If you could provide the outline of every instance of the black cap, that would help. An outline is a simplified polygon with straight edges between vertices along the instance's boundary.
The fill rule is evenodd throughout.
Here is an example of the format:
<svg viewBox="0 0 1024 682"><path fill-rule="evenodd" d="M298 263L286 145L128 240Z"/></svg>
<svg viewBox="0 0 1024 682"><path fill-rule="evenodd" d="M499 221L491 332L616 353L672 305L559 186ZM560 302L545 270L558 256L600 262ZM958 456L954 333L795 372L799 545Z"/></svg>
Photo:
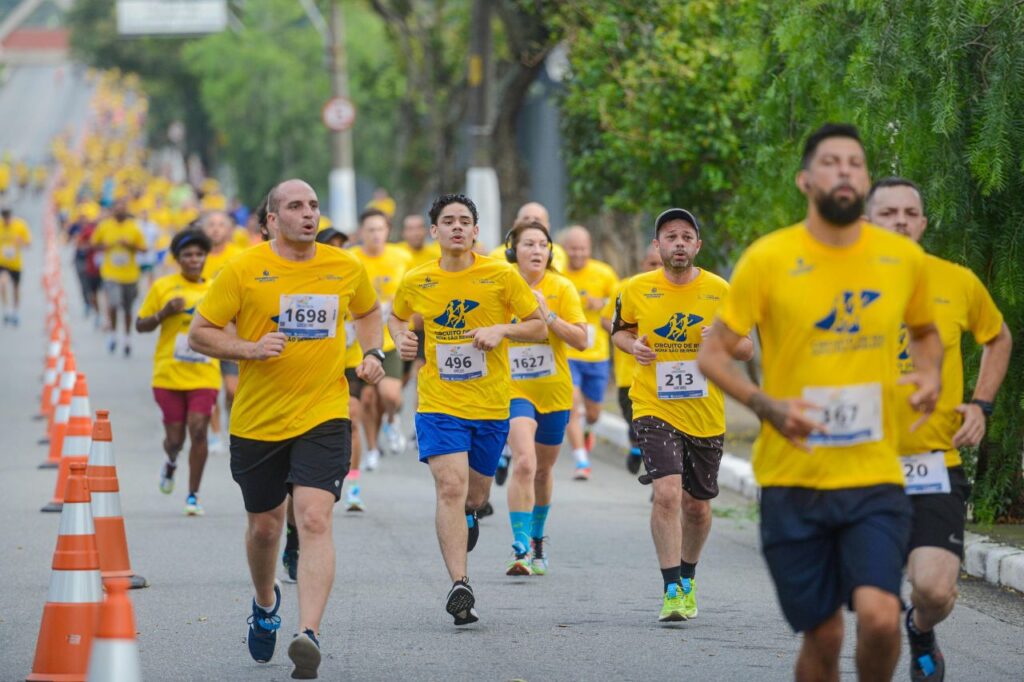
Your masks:
<svg viewBox="0 0 1024 682"><path fill-rule="evenodd" d="M332 227L328 227L320 231L315 237L316 242L325 244L329 243L332 238L336 236L341 236L344 243L348 241L348 235L339 231Z"/></svg>
<svg viewBox="0 0 1024 682"><path fill-rule="evenodd" d="M655 238L656 238L662 226L666 223L673 220L683 220L691 224L696 231L699 238L700 235L700 226L693 214L686 210L681 208L671 208L664 211L656 218L655 225Z"/></svg>

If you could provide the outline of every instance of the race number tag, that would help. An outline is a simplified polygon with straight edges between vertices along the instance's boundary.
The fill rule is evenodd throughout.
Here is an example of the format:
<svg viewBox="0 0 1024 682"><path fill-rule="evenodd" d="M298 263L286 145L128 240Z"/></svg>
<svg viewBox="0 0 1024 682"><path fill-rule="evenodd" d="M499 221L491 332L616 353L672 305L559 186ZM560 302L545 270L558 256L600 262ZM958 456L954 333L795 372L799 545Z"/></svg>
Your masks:
<svg viewBox="0 0 1024 682"><path fill-rule="evenodd" d="M708 386L706 378L700 371L695 360L689 361L674 361L660 362L656 363L657 397L664 400L704 398L708 396Z"/></svg>
<svg viewBox="0 0 1024 682"><path fill-rule="evenodd" d="M122 250L111 251L110 258L111 264L116 267L123 267L130 264L131 257L129 252Z"/></svg>
<svg viewBox="0 0 1024 682"><path fill-rule="evenodd" d="M17 250L15 246L11 245L5 245L2 250L2 255L4 259L9 260L13 260L17 255Z"/></svg>
<svg viewBox="0 0 1024 682"><path fill-rule="evenodd" d="M588 350L594 347L596 341L597 335L597 325L587 323L586 327L587 331L587 336L586 349Z"/></svg>
<svg viewBox="0 0 1024 682"><path fill-rule="evenodd" d="M318 339L335 338L339 305L338 295L295 294L293 295L280 295L280 311L278 323L279 331L292 338Z"/></svg>
<svg viewBox="0 0 1024 682"><path fill-rule="evenodd" d="M518 380L536 379L551 376L556 372L552 346L545 344L531 344L527 345L509 346L509 357L512 379Z"/></svg>
<svg viewBox="0 0 1024 682"><path fill-rule="evenodd" d="M458 344L436 344L436 356L440 380L448 381L463 381L477 379L486 376L487 372L486 355L484 351L473 347L472 343L462 343Z"/></svg>
<svg viewBox="0 0 1024 682"><path fill-rule="evenodd" d="M346 321L344 325L346 337L346 348L349 348L353 346L357 340L355 325L353 321Z"/></svg>
<svg viewBox="0 0 1024 682"><path fill-rule="evenodd" d="M912 495L939 493L949 493L951 489L948 470L945 464L945 454L941 451L937 451L900 457L906 481L905 490L907 494Z"/></svg>
<svg viewBox="0 0 1024 682"><path fill-rule="evenodd" d="M189 344L187 334L180 333L175 336L174 351L174 359L180 362L199 364L206 364L210 362L210 358L192 349Z"/></svg>
<svg viewBox="0 0 1024 682"><path fill-rule="evenodd" d="M808 416L825 425L828 433L812 433L806 441L811 445L838 447L878 441L882 439L882 409L881 386L878 382L837 387L804 387L802 398L824 409L808 410Z"/></svg>

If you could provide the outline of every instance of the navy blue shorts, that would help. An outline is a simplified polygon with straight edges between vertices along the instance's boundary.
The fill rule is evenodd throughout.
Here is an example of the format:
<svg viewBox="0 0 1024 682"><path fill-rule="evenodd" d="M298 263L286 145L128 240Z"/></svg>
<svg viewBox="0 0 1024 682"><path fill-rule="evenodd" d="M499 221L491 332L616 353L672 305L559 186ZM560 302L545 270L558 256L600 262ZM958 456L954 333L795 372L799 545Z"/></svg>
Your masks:
<svg viewBox="0 0 1024 682"><path fill-rule="evenodd" d="M570 359L568 362L574 386L579 387L584 396L590 401L600 403L604 401L604 396L610 376L610 363L606 361L594 362Z"/></svg>
<svg viewBox="0 0 1024 682"><path fill-rule="evenodd" d="M470 468L483 475L493 477L496 471L501 453L507 440L509 425L508 420L470 420L439 413L416 413L415 424L418 443L420 461L426 463L431 457L436 456L467 452Z"/></svg>
<svg viewBox="0 0 1024 682"><path fill-rule="evenodd" d="M517 417L524 417L534 420L537 424L537 428L534 441L544 445L554 446L561 445L563 441L571 410L563 410L545 413L540 413L529 400L521 398L513 398L510 403L510 420Z"/></svg>
<svg viewBox="0 0 1024 682"><path fill-rule="evenodd" d="M875 587L899 596L903 568L908 551L911 523L911 505L901 486L878 485L868 487L828 490L791 487L764 487L761 494L761 533L762 549L774 582L785 618L797 633L810 630L827 620L845 603L852 608L853 589L865 586Z"/></svg>

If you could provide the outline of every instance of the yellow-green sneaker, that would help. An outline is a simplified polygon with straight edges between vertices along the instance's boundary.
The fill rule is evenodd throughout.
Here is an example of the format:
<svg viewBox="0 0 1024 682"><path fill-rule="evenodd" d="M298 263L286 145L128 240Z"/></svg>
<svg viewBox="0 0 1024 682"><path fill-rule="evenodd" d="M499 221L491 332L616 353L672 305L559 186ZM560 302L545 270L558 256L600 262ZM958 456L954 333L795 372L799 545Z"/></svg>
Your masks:
<svg viewBox="0 0 1024 682"><path fill-rule="evenodd" d="M681 582L682 586L682 592L683 614L686 619L693 619L697 617L698 611L696 597L696 592L695 579L683 578Z"/></svg>
<svg viewBox="0 0 1024 682"><path fill-rule="evenodd" d="M684 613L683 591L681 586L677 583L671 583L666 590L664 597L663 604L659 618L659 622L685 621L686 617Z"/></svg>

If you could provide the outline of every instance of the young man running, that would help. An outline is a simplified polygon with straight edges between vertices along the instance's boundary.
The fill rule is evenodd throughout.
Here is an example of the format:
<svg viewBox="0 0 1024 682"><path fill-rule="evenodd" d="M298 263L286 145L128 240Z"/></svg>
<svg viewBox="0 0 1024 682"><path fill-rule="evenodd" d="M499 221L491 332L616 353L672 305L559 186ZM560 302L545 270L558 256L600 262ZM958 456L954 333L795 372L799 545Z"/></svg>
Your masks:
<svg viewBox="0 0 1024 682"><path fill-rule="evenodd" d="M545 575L549 563L543 546L545 525L551 505L554 466L560 450L572 406L572 383L566 355L566 346L581 349L586 346L586 322L578 296L570 281L552 270L553 251L549 232L538 221L519 221L507 236L505 258L514 265L533 292L549 331L546 339L538 344L511 340L509 349L512 383L509 437L513 463L512 476L508 486L508 505L513 537L513 557L506 570L508 575Z"/></svg>
<svg viewBox="0 0 1024 682"><path fill-rule="evenodd" d="M510 383L507 338L538 342L546 340L548 331L528 284L508 264L473 253L479 230L476 205L461 193L440 196L430 208L431 232L442 248L441 260L426 264L407 273L395 297L389 327L404 360L416 357L417 337L408 327L412 315L421 314L425 325L427 363L418 375L419 408L416 417L420 460L430 465L437 495L436 528L442 555L453 583L445 608L459 626L477 621L475 598L467 577L467 553L475 546L479 533L475 512L487 500L500 453L508 434ZM514 316L521 322L505 323Z"/></svg>
<svg viewBox="0 0 1024 682"><path fill-rule="evenodd" d="M645 485L653 482L654 494L650 523L664 585L663 605L658 619L663 622L692 619L698 615L695 573L700 554L711 529L711 499L718 495L717 475L723 452L725 425L724 398L720 388L706 380L696 365L696 355L729 288L721 277L693 265L702 245L699 225L692 213L676 207L662 212L655 221L654 242L658 249L664 268L630 278L619 295L612 330L616 348L633 356L639 366L630 389L633 411L633 424L646 472L639 480ZM735 347L740 360L753 355L752 341L744 338Z"/></svg>
<svg viewBox="0 0 1024 682"><path fill-rule="evenodd" d="M135 220L128 213L124 199L119 199L114 204L112 216L100 222L91 238L92 244L103 253L103 261L100 270L106 301L109 326L108 350L112 355L117 349L117 320L119 311L123 313L124 327L122 346L125 357L130 356L130 330L132 322L132 306L138 294L138 283L142 273L137 260L137 255L147 250L145 236Z"/></svg>
<svg viewBox="0 0 1024 682"><path fill-rule="evenodd" d="M27 224L23 219L13 216L10 207L3 207L0 211L0 302L2 302L3 324L14 326L19 325L20 284L22 268L22 251L31 244L32 238ZM12 306L8 308L7 278L9 279L12 291Z"/></svg>
<svg viewBox="0 0 1024 682"><path fill-rule="evenodd" d="M588 231L582 226L573 226L566 230L561 240L568 256L568 264L565 274L574 285L579 293L587 320L588 337L586 349L579 351L571 348L568 357L574 385L574 411L567 430L575 462L574 477L578 480L588 480L591 474L589 452L592 447L592 436L589 429L600 417L610 370L610 339L601 322L602 311L613 297L619 280L610 265L591 258L591 239ZM586 429L579 417L582 412L586 422Z"/></svg>
<svg viewBox="0 0 1024 682"><path fill-rule="evenodd" d="M916 411L929 416L939 395L942 345L935 327L921 247L862 220L864 198L870 186L864 149L854 126L827 124L808 137L796 183L808 200L805 221L762 237L747 249L736 266L724 306L697 359L703 375L758 414L763 423L753 456L754 472L761 487L761 543L787 622L804 636L794 675L799 680L836 680L843 633L842 604L851 606L858 618L856 663L860 679L890 680L900 653L900 587L911 523L911 506L903 490L904 477L897 455L897 392L898 373L895 361L902 322L906 324L916 371L901 380L917 387L908 400ZM763 388L758 387L732 365L740 345L756 324L763 347Z"/></svg>
<svg viewBox="0 0 1024 682"><path fill-rule="evenodd" d="M987 417L992 414L994 398L1005 376L1012 348L1012 337L988 291L972 270L927 254L925 269L939 333L943 341L942 390L933 416L916 430L909 429L917 418L905 400L897 402L900 420L899 447L913 510L913 518L907 572L912 587L911 608L904 619L911 651L911 679L917 682L938 682L944 679L945 663L933 629L949 615L957 599L957 582L963 557L966 507L970 491L958 447L976 447L985 435ZM886 178L873 185L867 200L867 218L873 223L920 242L928 224L920 188L903 178ZM972 400L964 402L963 362L960 345L962 335L969 331L984 348ZM914 368L905 343L901 343L898 359L901 374L911 374Z"/></svg>
<svg viewBox="0 0 1024 682"><path fill-rule="evenodd" d="M154 282L142 304L134 326L140 334L160 329L155 352L152 384L154 397L162 412L165 434L163 445L166 456L160 475L160 492L170 495L173 491L178 456L184 445L186 430L190 441L188 494L184 512L191 516L203 515L203 509L198 500L198 493L208 454L207 432L213 407L221 386L221 375L217 360L196 352L188 344L188 333L197 303L206 295L210 283L202 277L205 259L210 248L210 240L201 231L187 230L176 234L169 248L181 273L159 278Z"/></svg>
<svg viewBox="0 0 1024 682"><path fill-rule="evenodd" d="M364 269L350 253L314 242L319 222L319 202L313 189L303 180L287 180L269 192L266 225L273 240L251 248L225 265L200 305L188 338L193 349L210 356L240 361L240 378L231 425L231 471L240 487L248 516L247 555L255 592L249 624L248 645L251 656L260 663L272 659L280 622L281 591L275 584L275 564L286 513L286 499L291 492L302 553L298 568L299 631L287 650L295 666L293 678L315 678L320 661L319 626L334 579L335 557L332 530L332 511L349 467L351 436L345 375L345 314L351 314L360 343L367 352L356 373L371 384L382 379L381 318L374 291ZM223 329L235 319L237 337Z"/></svg>

